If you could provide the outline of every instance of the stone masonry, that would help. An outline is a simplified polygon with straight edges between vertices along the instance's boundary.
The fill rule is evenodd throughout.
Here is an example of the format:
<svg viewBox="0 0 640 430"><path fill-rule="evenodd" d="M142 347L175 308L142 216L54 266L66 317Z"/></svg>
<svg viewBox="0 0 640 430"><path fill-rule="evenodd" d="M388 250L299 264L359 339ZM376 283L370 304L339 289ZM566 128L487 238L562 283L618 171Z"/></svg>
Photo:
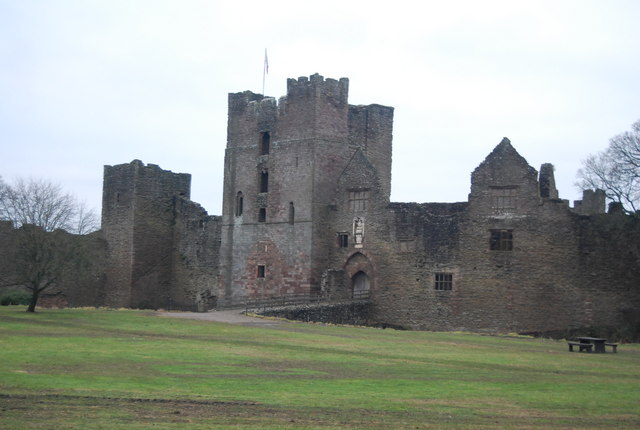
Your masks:
<svg viewBox="0 0 640 430"><path fill-rule="evenodd" d="M210 217L204 209L190 200L190 175L174 173L140 161L105 167L102 221L98 250L104 269L86 288L96 293L79 295L77 288L68 293L80 297L68 303L118 307L179 309L205 311L218 306L238 305L249 299L272 298L295 294L318 295L337 300L368 297L365 320L374 325L432 330L466 330L492 332L548 332L601 327L615 329L639 323L640 293L640 216L606 211L603 191L585 191L583 200L571 205L558 197L552 164L543 163L538 174L505 137L472 172L469 201L454 203L390 203L393 108L379 105L355 106L348 103L348 79L326 79L318 74L287 81L287 94L278 100L248 91L228 95L228 131L224 168L223 215Z"/></svg>

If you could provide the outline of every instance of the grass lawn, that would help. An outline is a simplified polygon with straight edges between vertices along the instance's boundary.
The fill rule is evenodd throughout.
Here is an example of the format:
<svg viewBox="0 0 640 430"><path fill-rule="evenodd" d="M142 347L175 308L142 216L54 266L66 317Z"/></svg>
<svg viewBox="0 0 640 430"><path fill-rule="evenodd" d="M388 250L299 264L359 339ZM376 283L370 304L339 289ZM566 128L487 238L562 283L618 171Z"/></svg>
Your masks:
<svg viewBox="0 0 640 430"><path fill-rule="evenodd" d="M29 315L22 306L0 307L0 429L195 429L368 428L383 429L406 428L468 429L491 428L545 429L554 428L640 428L640 345L620 345L618 354L569 353L565 342L528 338L469 334L400 331L292 323L273 328L260 328L160 317L146 311L69 309L40 311Z"/></svg>

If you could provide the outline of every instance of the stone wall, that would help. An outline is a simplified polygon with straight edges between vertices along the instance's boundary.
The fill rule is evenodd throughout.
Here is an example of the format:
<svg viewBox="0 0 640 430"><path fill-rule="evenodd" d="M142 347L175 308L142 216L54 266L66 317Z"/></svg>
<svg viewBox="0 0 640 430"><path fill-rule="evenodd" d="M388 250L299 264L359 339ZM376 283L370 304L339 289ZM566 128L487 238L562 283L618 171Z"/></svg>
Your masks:
<svg viewBox="0 0 640 430"><path fill-rule="evenodd" d="M325 298L347 300L364 294L370 299L366 309L328 308L309 309L305 317L325 321L332 318L382 326L435 330L466 330L490 332L572 332L594 328L631 327L629 338L640 337L640 316L640 218L614 210L604 214L604 192L588 190L572 209L556 189L553 164L542 164L539 175L505 137L471 174L469 201L454 203L390 203L393 108L379 105L358 106L348 105L348 79L326 79L317 74L287 81L287 95L278 100L249 92L229 94L228 131L224 170L223 215L211 216L190 198L190 175L170 172L138 161L104 168L102 232L77 239L86 242L95 264L52 293L51 303L92 304L119 307L184 309L202 311L251 299L321 293ZM0 222L0 257L7 254L12 228Z"/></svg>
<svg viewBox="0 0 640 430"><path fill-rule="evenodd" d="M506 140L502 141L473 174L469 203L439 204L391 203L385 213L368 214L365 247L359 251L366 256L372 268L385 268L372 272L372 318L379 322L410 328L436 330L466 330L496 332L545 332L592 327L621 327L640 303L638 244L640 240L636 218L618 214L603 215L596 205L591 215L576 214L551 188L550 197L543 197L536 173ZM492 241L494 233L507 233L502 249ZM449 288L436 289L439 276L451 277ZM553 181L548 166L544 174L547 188ZM335 262L347 261L352 250L344 250L342 257Z"/></svg>
<svg viewBox="0 0 640 430"><path fill-rule="evenodd" d="M96 232L86 235L73 235L61 230L45 233L58 244L64 244L61 249L70 256L64 259L64 270L60 279L42 292L38 301L38 307L95 306L102 304L104 300L105 290L105 268L106 244L100 232ZM20 289L21 285L15 285L16 275L20 270L16 264L15 255L18 250L18 236L21 232L13 227L12 222L0 222L0 282L0 286L8 284L7 289Z"/></svg>
<svg viewBox="0 0 640 430"><path fill-rule="evenodd" d="M215 306L220 240L220 221L218 217L210 217L202 207L189 200L190 190L190 175L167 171L154 164L145 165L138 159L130 163L114 166L105 166L102 221L102 230L108 245L105 306L143 308L163 308L193 310L205 310Z"/></svg>
<svg viewBox="0 0 640 430"><path fill-rule="evenodd" d="M327 234L337 179L358 151L369 151L378 166L388 170L383 179L387 197L390 186L391 134L392 109L379 106L357 107L348 105L348 79L325 79L318 74L308 78L290 79L287 84L287 95L278 101L248 92L229 95L228 141L225 158L225 184L222 223L221 280L220 294L228 302L252 298L286 294L316 293L320 290L323 274L336 238ZM264 174L268 175L268 188L263 187ZM268 150L263 146L266 136L269 140ZM242 210L238 211L238 200L242 198Z"/></svg>
<svg viewBox="0 0 640 430"><path fill-rule="evenodd" d="M344 303L337 303L315 304L291 306L263 310L258 312L259 315L277 317L297 321L325 323L366 326L370 325L369 312L369 304L364 302L346 302Z"/></svg>

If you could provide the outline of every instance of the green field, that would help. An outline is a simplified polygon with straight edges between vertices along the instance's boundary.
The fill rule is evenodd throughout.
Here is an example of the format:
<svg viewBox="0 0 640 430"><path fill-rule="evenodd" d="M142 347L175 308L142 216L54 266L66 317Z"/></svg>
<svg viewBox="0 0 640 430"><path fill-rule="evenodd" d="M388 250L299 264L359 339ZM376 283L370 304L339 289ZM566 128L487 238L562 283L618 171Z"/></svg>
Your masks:
<svg viewBox="0 0 640 430"><path fill-rule="evenodd" d="M640 428L640 345L620 345L618 354L569 353L565 342L512 336L484 336L475 334L416 332L292 323L272 328L259 328L160 317L145 311L68 309L40 311L29 315L22 306L0 307L0 429L191 429L372 428L383 429L406 428L538 428Z"/></svg>

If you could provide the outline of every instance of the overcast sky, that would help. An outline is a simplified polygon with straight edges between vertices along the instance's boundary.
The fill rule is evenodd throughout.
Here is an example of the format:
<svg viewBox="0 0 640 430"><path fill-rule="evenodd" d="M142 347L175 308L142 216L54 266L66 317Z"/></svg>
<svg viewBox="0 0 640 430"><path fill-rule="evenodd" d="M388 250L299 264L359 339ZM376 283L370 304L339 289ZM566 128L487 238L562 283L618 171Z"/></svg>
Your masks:
<svg viewBox="0 0 640 430"><path fill-rule="evenodd" d="M8 183L19 177L40 177L56 182L100 212L103 167L139 159L171 171L192 173L192 198L213 214L221 214L223 160L226 141L227 93L247 90L262 93L264 49L268 49L269 68L265 93L276 98L286 94L286 79L318 73L328 78L350 78L350 104L381 104L395 107L392 192L393 202L437 202L466 201L471 172L505 135L536 170L546 161L554 164L561 199L581 198L573 183L582 159L605 148L609 138L624 131L640 116L640 11L639 1L384 1L254 1L66 0L0 0L0 174Z"/></svg>

